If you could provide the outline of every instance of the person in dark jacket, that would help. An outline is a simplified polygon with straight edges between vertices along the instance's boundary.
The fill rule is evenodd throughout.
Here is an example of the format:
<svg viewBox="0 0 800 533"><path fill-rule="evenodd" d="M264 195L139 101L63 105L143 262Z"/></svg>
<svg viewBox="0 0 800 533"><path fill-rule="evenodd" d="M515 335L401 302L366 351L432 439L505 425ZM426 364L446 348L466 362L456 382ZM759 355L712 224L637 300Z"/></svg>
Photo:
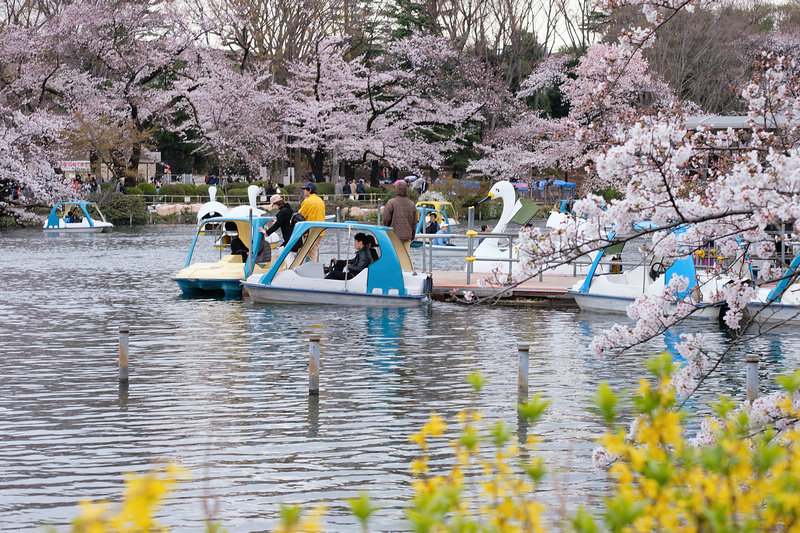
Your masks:
<svg viewBox="0 0 800 533"><path fill-rule="evenodd" d="M359 232L354 237L354 243L356 251L356 256L345 263L342 261L333 261L336 266L327 274L326 279L336 279L340 280L351 279L373 263L373 257L367 244L368 240L366 234ZM343 272L346 265L347 273Z"/></svg>
<svg viewBox="0 0 800 533"><path fill-rule="evenodd" d="M230 247L232 255L240 255L246 261L249 252L249 248L247 246L237 234L231 241Z"/></svg>
<svg viewBox="0 0 800 533"><path fill-rule="evenodd" d="M278 193L270 197L270 203L268 207L270 211L277 207L278 209L275 222L264 232L267 237L280 229L283 240L281 246L286 246L292 235L293 231L293 227L291 223L292 216L294 212L290 204L286 203ZM299 240L291 252L297 252L302 244L302 240Z"/></svg>
<svg viewBox="0 0 800 533"><path fill-rule="evenodd" d="M424 233L433 234L437 233L441 229L437 221L437 216L435 212L429 212L429 222L424 229Z"/></svg>

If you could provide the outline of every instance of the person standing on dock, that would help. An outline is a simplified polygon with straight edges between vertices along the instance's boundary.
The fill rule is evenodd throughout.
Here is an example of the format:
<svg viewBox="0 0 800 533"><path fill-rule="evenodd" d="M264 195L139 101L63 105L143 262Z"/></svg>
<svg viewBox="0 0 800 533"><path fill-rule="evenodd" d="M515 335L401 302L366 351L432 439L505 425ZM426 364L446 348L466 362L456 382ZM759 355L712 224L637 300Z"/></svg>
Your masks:
<svg viewBox="0 0 800 533"><path fill-rule="evenodd" d="M303 216L306 221L318 221L323 222L325 219L325 206L324 201L315 193L317 192L316 185L310 181L301 187L304 193L305 198L302 203L299 212ZM313 262L318 262L318 253L321 242L321 235L311 247L307 255L308 261Z"/></svg>
<svg viewBox="0 0 800 533"><path fill-rule="evenodd" d="M393 228L397 236L402 242L410 258L410 245L414 238L419 214L413 201L407 197L408 187L406 181L397 181L395 185L396 196L388 201L383 211L383 224Z"/></svg>

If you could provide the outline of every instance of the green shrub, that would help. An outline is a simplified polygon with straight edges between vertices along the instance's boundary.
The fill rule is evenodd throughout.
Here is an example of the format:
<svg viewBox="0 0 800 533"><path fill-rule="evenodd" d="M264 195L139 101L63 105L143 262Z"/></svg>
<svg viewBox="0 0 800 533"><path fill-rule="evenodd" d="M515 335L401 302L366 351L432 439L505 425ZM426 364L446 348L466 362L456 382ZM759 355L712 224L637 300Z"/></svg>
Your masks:
<svg viewBox="0 0 800 533"><path fill-rule="evenodd" d="M246 190L249 186L250 184L246 182L231 182L233 183L228 183L225 188L229 191L231 190L242 189Z"/></svg>
<svg viewBox="0 0 800 533"><path fill-rule="evenodd" d="M209 195L208 191L210 186L206 184L196 185L195 194L201 197L201 201L209 201Z"/></svg>
<svg viewBox="0 0 800 533"><path fill-rule="evenodd" d="M155 187L151 184L144 182L137 184L137 187L143 194L148 195L157 195L158 193Z"/></svg>
<svg viewBox="0 0 800 533"><path fill-rule="evenodd" d="M292 195L301 191L300 190L299 188L301 185L297 183L293 183L280 187L281 191L281 194L285 194Z"/></svg>
<svg viewBox="0 0 800 533"><path fill-rule="evenodd" d="M184 194L187 195L192 196L196 194L196 186L193 184L181 184L183 191Z"/></svg>
<svg viewBox="0 0 800 533"><path fill-rule="evenodd" d="M226 195L229 196L242 197L246 197L248 193L247 188L233 187L235 188L229 188Z"/></svg>
<svg viewBox="0 0 800 533"><path fill-rule="evenodd" d="M136 196L144 194L142 190L137 187L126 187L126 194Z"/></svg>
<svg viewBox="0 0 800 533"><path fill-rule="evenodd" d="M160 188L159 193L164 196L184 196L184 190L182 184L165 184Z"/></svg>
<svg viewBox="0 0 800 533"><path fill-rule="evenodd" d="M99 203L100 208L108 221L116 225L125 225L129 224L132 216L133 223L138 225L147 223L148 218L145 197L132 194L111 193L104 196ZM130 190L141 192L136 188L127 188Z"/></svg>
<svg viewBox="0 0 800 533"><path fill-rule="evenodd" d="M101 192L104 193L111 191L114 189L114 185L110 182L103 182L99 185L101 185Z"/></svg>
<svg viewBox="0 0 800 533"><path fill-rule="evenodd" d="M320 183L316 183L317 191L317 195L333 195L335 191L335 187L333 183L325 182Z"/></svg>

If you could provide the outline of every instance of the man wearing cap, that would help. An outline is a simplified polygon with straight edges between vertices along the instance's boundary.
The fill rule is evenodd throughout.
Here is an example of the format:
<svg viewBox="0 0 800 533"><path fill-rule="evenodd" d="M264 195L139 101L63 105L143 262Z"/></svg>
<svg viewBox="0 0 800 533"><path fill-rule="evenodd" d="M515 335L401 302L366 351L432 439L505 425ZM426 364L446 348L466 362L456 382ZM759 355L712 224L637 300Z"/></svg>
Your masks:
<svg viewBox="0 0 800 533"><path fill-rule="evenodd" d="M396 196L388 201L383 211L383 224L392 227L396 235L402 242L410 257L410 245L415 236L419 213L413 201L407 197L408 186L405 181L399 181L395 183L395 190Z"/></svg>
<svg viewBox="0 0 800 533"><path fill-rule="evenodd" d="M309 181L301 187L304 193L305 198L301 204L299 212L304 217L306 221L325 221L325 206L324 202L316 193L316 185ZM307 255L309 262L318 262L318 252L321 242L321 237L311 247Z"/></svg>

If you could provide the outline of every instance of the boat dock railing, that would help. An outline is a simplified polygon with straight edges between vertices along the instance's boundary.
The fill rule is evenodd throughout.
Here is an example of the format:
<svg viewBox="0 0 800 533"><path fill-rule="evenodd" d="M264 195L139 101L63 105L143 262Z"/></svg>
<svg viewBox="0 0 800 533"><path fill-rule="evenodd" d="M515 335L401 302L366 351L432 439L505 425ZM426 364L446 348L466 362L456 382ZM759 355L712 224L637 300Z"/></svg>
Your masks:
<svg viewBox="0 0 800 533"><path fill-rule="evenodd" d="M423 255L422 272L431 273L433 269L433 241L438 239L467 241L466 264L467 284L471 284L471 278L474 273L473 266L475 262L486 261L504 264L501 273L509 274L513 273L514 264L519 262L515 241L520 235L516 232L494 233L483 233L470 230L465 234L416 234L414 239L423 241ZM508 240L508 258L501 258L497 256L485 257L475 255L475 250L480 241L487 238ZM643 260L624 260L613 258L601 259L599 264L611 266L611 273L620 273L626 267L634 267L642 265ZM578 266L590 266L594 262L585 255L586 259L578 258L568 263L573 267L573 277L578 277ZM546 271L539 273L538 277L541 282ZM614 270L619 267L619 272Z"/></svg>

